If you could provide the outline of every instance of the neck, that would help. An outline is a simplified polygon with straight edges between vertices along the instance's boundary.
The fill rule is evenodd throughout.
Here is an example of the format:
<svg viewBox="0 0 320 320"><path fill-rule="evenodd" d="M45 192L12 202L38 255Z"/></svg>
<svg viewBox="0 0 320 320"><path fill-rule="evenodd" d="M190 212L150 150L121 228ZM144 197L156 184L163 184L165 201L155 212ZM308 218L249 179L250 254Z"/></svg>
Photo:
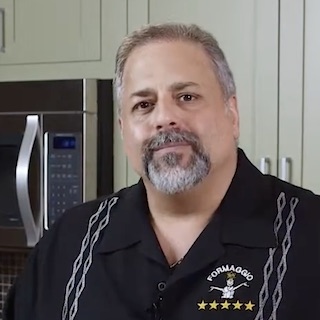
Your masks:
<svg viewBox="0 0 320 320"><path fill-rule="evenodd" d="M175 195L168 195L160 192L154 188L149 181L144 181L151 217L151 222L156 235L169 264L170 265L175 264L182 259L207 225L222 201L231 183L236 169L237 161L237 155L232 159L230 159L229 164L225 163L223 168L216 168L199 184L187 192Z"/></svg>

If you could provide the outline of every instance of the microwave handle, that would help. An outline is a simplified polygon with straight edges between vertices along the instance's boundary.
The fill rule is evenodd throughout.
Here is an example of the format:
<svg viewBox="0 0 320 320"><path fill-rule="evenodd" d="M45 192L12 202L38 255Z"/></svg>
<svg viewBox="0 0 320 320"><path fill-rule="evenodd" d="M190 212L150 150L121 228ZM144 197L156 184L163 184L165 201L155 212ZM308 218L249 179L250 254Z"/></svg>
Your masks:
<svg viewBox="0 0 320 320"><path fill-rule="evenodd" d="M49 225L48 206L48 163L49 143L49 134L50 133L46 132L44 134L44 230L49 230Z"/></svg>
<svg viewBox="0 0 320 320"><path fill-rule="evenodd" d="M39 221L35 221L34 216L32 212L29 193L28 184L28 179L30 163L31 156L33 147L35 143L40 141L39 117L36 115L29 115L26 119L26 125L24 134L18 157L17 165L16 170L16 183L18 203L24 227L26 233L27 245L29 247L33 247L39 241L40 235L40 225Z"/></svg>

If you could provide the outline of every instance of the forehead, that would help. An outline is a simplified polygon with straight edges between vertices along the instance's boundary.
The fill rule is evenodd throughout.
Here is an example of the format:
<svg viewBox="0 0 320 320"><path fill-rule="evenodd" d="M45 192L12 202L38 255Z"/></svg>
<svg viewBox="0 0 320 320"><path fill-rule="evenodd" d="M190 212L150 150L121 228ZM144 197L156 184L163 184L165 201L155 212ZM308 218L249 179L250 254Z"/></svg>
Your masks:
<svg viewBox="0 0 320 320"><path fill-rule="evenodd" d="M180 82L194 82L200 85L215 84L217 83L213 64L210 60L208 55L200 44L184 41L155 41L135 48L128 58L124 68L123 78L124 90L128 93L145 87L160 86L166 87L173 83Z"/></svg>

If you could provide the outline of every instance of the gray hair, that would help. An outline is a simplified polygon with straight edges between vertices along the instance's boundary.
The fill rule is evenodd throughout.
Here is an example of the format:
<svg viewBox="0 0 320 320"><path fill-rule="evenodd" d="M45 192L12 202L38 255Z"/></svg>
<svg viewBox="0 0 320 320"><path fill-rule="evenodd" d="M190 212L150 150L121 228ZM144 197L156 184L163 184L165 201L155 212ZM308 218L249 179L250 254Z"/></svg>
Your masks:
<svg viewBox="0 0 320 320"><path fill-rule="evenodd" d="M215 73L224 95L226 101L232 96L236 94L236 88L232 72L222 50L219 46L218 41L208 32L202 29L198 26L194 24L170 23L163 23L165 24L150 25L146 25L130 34L124 39L117 52L116 57L115 77L113 83L115 101L118 107L118 112L120 115L121 109L121 99L123 88L123 76L125 64L131 52L136 48L152 42L161 40L168 41L182 40L191 42L201 44L213 64Z"/></svg>

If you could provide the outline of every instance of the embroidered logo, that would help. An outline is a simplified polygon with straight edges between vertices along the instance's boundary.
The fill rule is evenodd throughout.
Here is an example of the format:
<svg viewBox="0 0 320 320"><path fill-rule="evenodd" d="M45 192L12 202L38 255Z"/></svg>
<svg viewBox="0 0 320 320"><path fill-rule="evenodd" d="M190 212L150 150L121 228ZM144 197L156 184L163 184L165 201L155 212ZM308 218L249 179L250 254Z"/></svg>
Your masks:
<svg viewBox="0 0 320 320"><path fill-rule="evenodd" d="M226 282L226 286L222 288L214 286L211 286L209 292L213 291L214 290L218 290L222 292L222 294L221 298L232 299L233 299L234 295L236 290L243 286L249 287L248 283L247 282L243 282L238 285L234 286L236 275L237 274L233 272L229 272L227 273Z"/></svg>
<svg viewBox="0 0 320 320"><path fill-rule="evenodd" d="M199 310L233 310L254 311L255 304L250 301L245 301L235 300L234 297L236 295L236 291L242 287L246 288L250 286L249 284L254 278L251 272L244 268L240 266L230 265L227 264L216 268L217 269L213 270L207 278L207 281L214 283L209 286L208 292L221 291L221 301L218 299L211 301L207 301L203 300L197 304ZM214 284L220 277L224 277L225 286L219 285Z"/></svg>

